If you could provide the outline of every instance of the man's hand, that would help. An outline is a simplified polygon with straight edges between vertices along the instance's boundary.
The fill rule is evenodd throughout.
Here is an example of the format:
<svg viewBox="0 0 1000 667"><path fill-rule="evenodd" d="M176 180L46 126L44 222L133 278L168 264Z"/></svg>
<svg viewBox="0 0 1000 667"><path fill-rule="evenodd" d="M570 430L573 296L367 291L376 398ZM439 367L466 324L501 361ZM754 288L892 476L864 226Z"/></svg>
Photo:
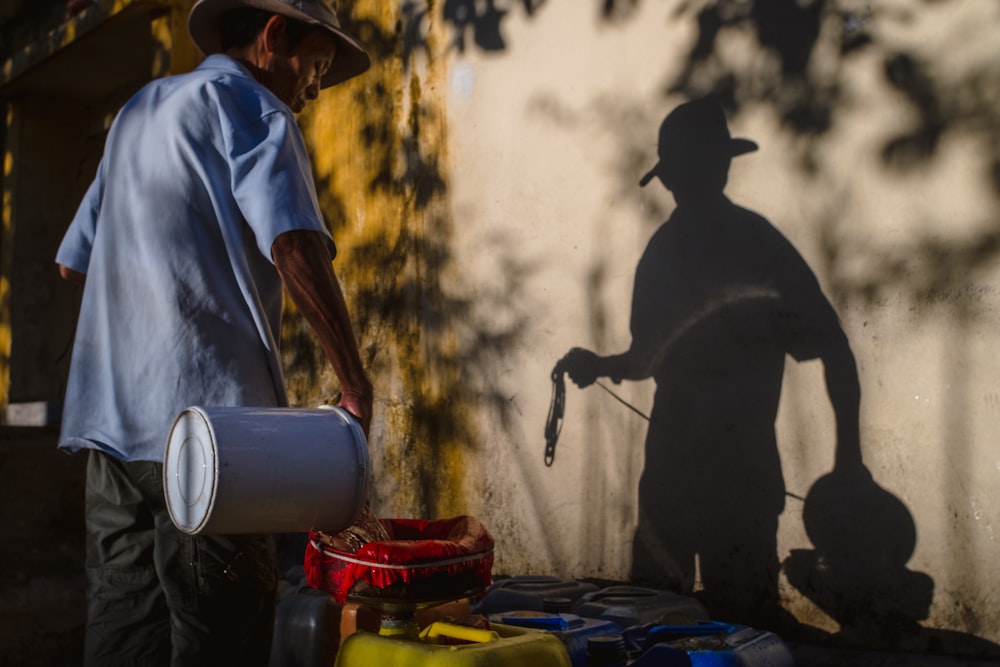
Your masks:
<svg viewBox="0 0 1000 667"><path fill-rule="evenodd" d="M357 418L367 438L369 432L372 415L372 393L370 389L367 396L348 393L343 393L337 405Z"/></svg>
<svg viewBox="0 0 1000 667"><path fill-rule="evenodd" d="M572 348L557 364L555 370L565 372L576 385L582 389L594 383L599 375L599 365L600 357L593 352L582 348Z"/></svg>

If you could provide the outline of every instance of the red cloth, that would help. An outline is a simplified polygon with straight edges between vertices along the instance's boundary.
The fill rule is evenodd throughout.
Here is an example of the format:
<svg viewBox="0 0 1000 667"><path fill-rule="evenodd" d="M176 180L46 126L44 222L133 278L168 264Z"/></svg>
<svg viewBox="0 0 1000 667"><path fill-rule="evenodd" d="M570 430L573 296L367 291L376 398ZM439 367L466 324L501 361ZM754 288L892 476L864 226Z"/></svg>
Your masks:
<svg viewBox="0 0 1000 667"><path fill-rule="evenodd" d="M310 541L306 550L304 566L308 585L329 592L343 605L357 582L385 591L398 584L418 584L430 577L444 575L449 578L437 583L446 587L450 580L463 588L470 583L483 590L491 584L494 539L479 521L469 516L441 520L397 519L380 519L390 535L391 540L366 543L357 553L342 551L318 542L314 533L310 533ZM463 595L466 591L450 591L442 589L439 593L446 599Z"/></svg>

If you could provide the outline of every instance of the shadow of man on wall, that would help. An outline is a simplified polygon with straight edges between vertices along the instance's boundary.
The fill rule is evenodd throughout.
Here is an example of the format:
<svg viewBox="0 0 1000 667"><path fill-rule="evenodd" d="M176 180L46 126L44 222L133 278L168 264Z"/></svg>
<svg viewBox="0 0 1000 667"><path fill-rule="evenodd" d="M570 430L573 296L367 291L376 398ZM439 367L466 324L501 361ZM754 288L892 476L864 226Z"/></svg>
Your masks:
<svg viewBox="0 0 1000 667"><path fill-rule="evenodd" d="M638 486L639 520L633 543L632 581L692 594L699 580L700 596L713 618L778 630L793 620L782 608L778 588L777 530L786 495L775 431L786 354L798 361L821 359L836 420L835 471L847 479L871 479L861 460L858 425L860 392L855 360L835 312L803 258L775 227L760 215L737 206L723 194L732 158L756 150L754 141L731 138L721 104L709 97L682 104L669 114L660 127L657 165L639 182L644 186L656 178L671 191L678 205L669 219L654 233L636 269L630 325L632 341L628 351L608 357L574 347L555 367L582 388L605 376L616 382L654 378L657 386L645 444L645 466Z"/></svg>

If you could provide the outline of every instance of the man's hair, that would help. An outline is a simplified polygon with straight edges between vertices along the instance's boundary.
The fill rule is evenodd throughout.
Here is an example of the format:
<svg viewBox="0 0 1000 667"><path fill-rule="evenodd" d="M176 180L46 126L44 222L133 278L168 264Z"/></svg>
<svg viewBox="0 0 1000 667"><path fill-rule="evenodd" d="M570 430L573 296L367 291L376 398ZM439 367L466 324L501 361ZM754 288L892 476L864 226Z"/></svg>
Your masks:
<svg viewBox="0 0 1000 667"><path fill-rule="evenodd" d="M276 13L254 8L244 7L229 10L221 15L217 22L220 39L220 47L223 52L231 48L239 48L250 44L263 29L268 21ZM285 16L289 45L294 46L308 33L317 27Z"/></svg>

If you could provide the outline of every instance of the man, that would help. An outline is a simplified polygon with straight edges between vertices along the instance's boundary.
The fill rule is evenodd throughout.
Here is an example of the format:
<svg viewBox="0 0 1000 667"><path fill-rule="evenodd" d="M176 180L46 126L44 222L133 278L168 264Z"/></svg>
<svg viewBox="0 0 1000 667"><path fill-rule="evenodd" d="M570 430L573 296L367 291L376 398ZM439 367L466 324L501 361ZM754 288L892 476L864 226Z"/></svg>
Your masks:
<svg viewBox="0 0 1000 667"><path fill-rule="evenodd" d="M277 348L283 285L312 327L340 380L341 406L357 418L367 434L372 412L372 387L361 364L344 299L331 264L334 247L319 209L306 150L294 117L326 87L366 71L371 61L362 45L342 30L326 0L199 0L189 15L189 33L207 58L194 72L149 83L124 106L110 130L99 169L56 255L62 276L84 285L59 446L71 452L89 451L86 489L88 618L85 639L86 665L267 664L274 613L276 578L274 544L269 536L187 536L174 529L166 509L161 482L164 443L173 418L188 405L287 406Z"/></svg>
<svg viewBox="0 0 1000 667"><path fill-rule="evenodd" d="M615 381L654 378L656 391L647 433L643 471L638 490L638 526L634 537L631 579L637 582L694 593L702 586L700 596L713 618L777 629L789 618L782 609L778 586L777 530L786 495L775 431L786 354L799 361L822 359L827 388L837 420L836 467L843 471L863 471L859 438L860 389L855 360L836 314L801 255L766 219L731 202L724 194L732 158L756 150L755 142L731 138L722 107L709 97L680 105L667 116L660 128L658 164L639 182L643 187L655 178L671 191L678 205L668 221L653 234L636 269L630 325L632 340L627 352L603 357L582 348L572 349L556 366L582 388L605 376Z"/></svg>

